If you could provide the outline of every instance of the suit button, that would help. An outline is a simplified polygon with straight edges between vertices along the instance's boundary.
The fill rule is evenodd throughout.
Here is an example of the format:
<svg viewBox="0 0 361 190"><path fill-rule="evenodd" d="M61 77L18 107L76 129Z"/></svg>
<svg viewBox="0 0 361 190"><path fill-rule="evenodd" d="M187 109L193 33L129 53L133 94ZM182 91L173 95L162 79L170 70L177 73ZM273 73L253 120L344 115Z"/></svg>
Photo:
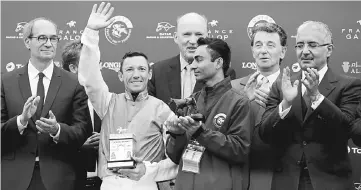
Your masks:
<svg viewBox="0 0 361 190"><path fill-rule="evenodd" d="M305 142L304 140L302 144L304 145L302 146L304 146L308 145L307 144L306 140Z"/></svg>

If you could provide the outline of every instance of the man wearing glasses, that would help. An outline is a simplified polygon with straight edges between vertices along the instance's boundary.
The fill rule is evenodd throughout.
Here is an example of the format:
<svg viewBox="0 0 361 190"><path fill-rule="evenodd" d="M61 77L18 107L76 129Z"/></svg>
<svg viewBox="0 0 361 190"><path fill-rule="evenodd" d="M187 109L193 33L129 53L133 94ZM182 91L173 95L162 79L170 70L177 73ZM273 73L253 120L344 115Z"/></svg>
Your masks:
<svg viewBox="0 0 361 190"><path fill-rule="evenodd" d="M87 96L83 87L79 84L76 76L55 66L53 60L59 39L57 35L57 26L51 20L44 18L36 18L28 23L23 30L25 47L30 51L30 58L27 64L22 68L10 73L4 74L1 81L1 169L4 175L1 175L1 189L22 190L75 190L77 149L83 144L89 135L87 127L91 127L90 115L87 104Z"/></svg>
<svg viewBox="0 0 361 190"><path fill-rule="evenodd" d="M276 161L272 185L272 189L307 190L321 190L330 189L340 190L353 189L352 170L347 151L348 140L352 135L351 124L356 116L356 109L361 96L361 80L350 77L342 76L333 72L329 66L330 57L334 49L331 32L326 24L314 21L307 21L298 27L296 38L296 54L302 70L293 74L288 67L284 69L280 77L271 88L268 103L260 125L260 135L263 140L275 147Z"/></svg>

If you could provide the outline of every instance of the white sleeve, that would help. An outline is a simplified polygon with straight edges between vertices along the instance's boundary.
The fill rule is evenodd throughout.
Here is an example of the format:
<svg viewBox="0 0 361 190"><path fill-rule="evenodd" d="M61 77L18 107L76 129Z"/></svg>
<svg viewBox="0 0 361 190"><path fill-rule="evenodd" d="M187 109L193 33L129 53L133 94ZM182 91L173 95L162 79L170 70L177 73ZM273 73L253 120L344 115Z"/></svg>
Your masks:
<svg viewBox="0 0 361 190"><path fill-rule="evenodd" d="M85 87L85 90L95 110L102 120L107 111L108 106L112 95L109 91L109 89L104 80L101 73L99 64L100 60L99 39L99 32L85 27L81 39L82 44L83 44L79 60L78 75L79 83Z"/></svg>

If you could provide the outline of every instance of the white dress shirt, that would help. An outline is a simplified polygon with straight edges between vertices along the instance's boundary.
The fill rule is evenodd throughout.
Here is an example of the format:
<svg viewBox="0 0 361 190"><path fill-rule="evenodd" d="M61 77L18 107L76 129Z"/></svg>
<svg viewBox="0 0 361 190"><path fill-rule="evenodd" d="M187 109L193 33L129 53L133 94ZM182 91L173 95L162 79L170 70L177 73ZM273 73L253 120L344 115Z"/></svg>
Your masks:
<svg viewBox="0 0 361 190"><path fill-rule="evenodd" d="M180 54L180 60L181 78L181 98L183 99L189 97L193 92L196 81L196 79L194 73L194 69L193 69L189 71L186 69L184 68L188 65L190 65ZM188 77L186 76L190 77L189 80L191 84L190 91L185 89L185 77ZM189 72L191 73L186 73ZM190 75L187 75L188 74Z"/></svg>

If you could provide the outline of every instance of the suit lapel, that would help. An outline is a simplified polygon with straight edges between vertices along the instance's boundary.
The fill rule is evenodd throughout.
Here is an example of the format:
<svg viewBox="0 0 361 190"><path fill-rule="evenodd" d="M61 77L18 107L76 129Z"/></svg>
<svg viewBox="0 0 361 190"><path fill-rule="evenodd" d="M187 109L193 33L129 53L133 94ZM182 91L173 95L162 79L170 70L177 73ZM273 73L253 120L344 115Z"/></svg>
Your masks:
<svg viewBox="0 0 361 190"><path fill-rule="evenodd" d="M24 104L31 95L32 95L30 85L28 73L28 64L26 64L23 68L19 69L19 85L20 91L22 95Z"/></svg>
<svg viewBox="0 0 361 190"><path fill-rule="evenodd" d="M168 88L170 92L170 97L173 98L181 98L181 77L180 72L181 74L180 65L180 55L178 55L171 60L169 66L167 73L168 84Z"/></svg>
<svg viewBox="0 0 361 190"><path fill-rule="evenodd" d="M30 85L29 77L28 72L28 64L25 65L25 66L19 69L19 81L18 79L19 84L19 88L23 98L23 105L24 105L28 98L32 96ZM35 126L35 122L34 115L29 121L29 125L33 130L37 131L36 127Z"/></svg>
<svg viewBox="0 0 361 190"><path fill-rule="evenodd" d="M299 123L302 123L303 119L302 112L302 103L301 105L302 97L302 81L301 83L302 75L302 69L300 72L294 73L291 77L291 81L293 85L294 81L299 80L298 92L296 97L292 104L292 107L291 112L294 112L294 114L299 121ZM280 76L282 76L281 73Z"/></svg>
<svg viewBox="0 0 361 190"><path fill-rule="evenodd" d="M53 103L56 96L61 85L61 77L60 70L58 67L54 66L53 73L50 83L45 101L45 102L41 115L41 117L45 117L49 111Z"/></svg>
<svg viewBox="0 0 361 190"><path fill-rule="evenodd" d="M325 98L333 91L335 87L334 83L338 82L333 73L329 67L327 71L325 74L325 75L319 85L319 91ZM308 111L305 117L304 122L305 124L307 120L314 112L315 111Z"/></svg>

